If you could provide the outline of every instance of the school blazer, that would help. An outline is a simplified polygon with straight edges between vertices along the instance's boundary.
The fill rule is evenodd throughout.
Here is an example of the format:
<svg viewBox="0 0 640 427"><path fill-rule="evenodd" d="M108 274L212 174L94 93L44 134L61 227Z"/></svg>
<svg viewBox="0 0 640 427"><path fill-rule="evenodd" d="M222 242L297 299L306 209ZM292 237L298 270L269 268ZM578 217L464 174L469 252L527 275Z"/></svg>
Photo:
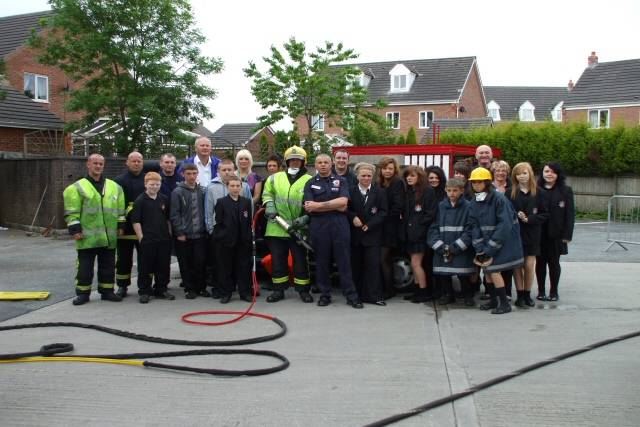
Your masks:
<svg viewBox="0 0 640 427"><path fill-rule="evenodd" d="M221 245L225 247L234 247L240 244L247 245L251 243L251 225L252 219L251 215L252 201L244 197L239 197L238 204L238 211L235 210L235 203L231 197L227 195L217 201L214 209L216 222L213 233L213 238Z"/></svg>
<svg viewBox="0 0 640 427"><path fill-rule="evenodd" d="M351 228L351 242L353 246L377 246L381 245L383 236L383 226L388 207L386 191L379 187L378 185L372 184L365 204L365 196L362 195L358 186L350 189L350 198L347 212ZM362 222L368 226L368 231L364 231L360 228L356 228L353 224L353 218L358 217Z"/></svg>

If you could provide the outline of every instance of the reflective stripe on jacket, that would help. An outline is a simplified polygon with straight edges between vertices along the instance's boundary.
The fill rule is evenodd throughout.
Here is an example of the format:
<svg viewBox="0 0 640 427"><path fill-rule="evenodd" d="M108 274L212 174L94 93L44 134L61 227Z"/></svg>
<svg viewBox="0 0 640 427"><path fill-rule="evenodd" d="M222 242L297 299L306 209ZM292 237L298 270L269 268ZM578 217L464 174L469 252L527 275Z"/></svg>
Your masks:
<svg viewBox="0 0 640 427"><path fill-rule="evenodd" d="M117 183L106 178L101 195L87 178L82 178L66 188L63 194L65 214L65 220L69 226L77 224L81 225L84 238L76 241L76 249L85 249L101 247L116 248L118 223L125 223L125 204L123 190Z"/></svg>
<svg viewBox="0 0 640 427"><path fill-rule="evenodd" d="M286 220L290 223L292 220L304 215L303 202L305 184L313 177L307 174L302 175L291 185L286 172L279 172L267 178L262 197L263 205L270 201L274 202L279 216ZM280 226L273 221L269 221L267 225L265 236L276 237L290 237L288 233Z"/></svg>

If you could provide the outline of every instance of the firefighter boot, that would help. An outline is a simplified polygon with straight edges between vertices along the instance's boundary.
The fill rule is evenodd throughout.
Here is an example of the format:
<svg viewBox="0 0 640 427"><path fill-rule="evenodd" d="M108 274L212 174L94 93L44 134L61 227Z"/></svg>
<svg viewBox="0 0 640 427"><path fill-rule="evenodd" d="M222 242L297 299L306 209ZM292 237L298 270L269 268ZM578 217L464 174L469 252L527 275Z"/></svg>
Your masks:
<svg viewBox="0 0 640 427"><path fill-rule="evenodd" d="M285 290L274 290L266 299L267 303L272 303L277 302L285 298L284 291Z"/></svg>
<svg viewBox="0 0 640 427"><path fill-rule="evenodd" d="M79 294L74 300L73 298L72 304L77 306L82 305L89 302L90 301L90 297L89 294Z"/></svg>

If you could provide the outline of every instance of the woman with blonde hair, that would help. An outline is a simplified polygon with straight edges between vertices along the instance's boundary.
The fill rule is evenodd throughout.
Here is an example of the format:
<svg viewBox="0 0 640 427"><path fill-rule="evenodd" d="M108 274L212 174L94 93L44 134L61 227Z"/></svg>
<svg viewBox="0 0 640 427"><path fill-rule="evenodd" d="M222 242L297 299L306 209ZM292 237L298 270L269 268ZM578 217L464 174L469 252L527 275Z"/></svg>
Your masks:
<svg viewBox="0 0 640 427"><path fill-rule="evenodd" d="M397 293L393 282L393 261L394 251L398 251L400 244L398 237L401 217L404 210L404 198L405 190L403 181L399 176L399 166L396 160L391 157L385 156L380 159L377 166L377 177L376 181L386 194L387 204L387 213L384 219L381 246L381 265L383 281L383 288L385 300L391 298Z"/></svg>
<svg viewBox="0 0 640 427"><path fill-rule="evenodd" d="M240 149L236 155L236 159L237 174L243 182L247 183L251 191L254 206L260 205L259 204L260 197L262 192L263 180L261 176L254 172L252 172L253 160L251 152L245 149Z"/></svg>
<svg viewBox="0 0 640 427"><path fill-rule="evenodd" d="M540 256L541 246L541 238L542 224L548 219L544 190L537 186L531 165L525 161L515 165L511 173L512 188L509 197L517 216L522 244L524 259L524 265L520 268L514 268L514 277L518 296L515 305L519 307L532 307L536 304L532 299L530 293L535 272L536 256Z"/></svg>
<svg viewBox="0 0 640 427"><path fill-rule="evenodd" d="M490 171L493 176L493 184L496 190L504 194L509 194L511 191L511 187L510 174L511 170L509 165L506 161L502 160L496 160L491 163Z"/></svg>

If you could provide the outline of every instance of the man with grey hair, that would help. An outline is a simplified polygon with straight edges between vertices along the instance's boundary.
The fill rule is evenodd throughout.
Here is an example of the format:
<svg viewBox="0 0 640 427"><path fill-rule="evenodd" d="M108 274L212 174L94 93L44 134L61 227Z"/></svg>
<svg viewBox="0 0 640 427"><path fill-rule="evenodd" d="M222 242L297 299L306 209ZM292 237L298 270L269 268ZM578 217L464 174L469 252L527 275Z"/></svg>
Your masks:
<svg viewBox="0 0 640 427"><path fill-rule="evenodd" d="M476 149L475 157L478 165L488 170L490 170L491 165L493 157L492 150L490 146L486 145L479 145Z"/></svg>
<svg viewBox="0 0 640 427"><path fill-rule="evenodd" d="M195 141L195 146L196 154L182 161L178 173L182 176L183 165L188 164L195 164L198 168L198 184L206 188L217 175L218 166L220 159L211 155L212 147L211 139L200 135Z"/></svg>

